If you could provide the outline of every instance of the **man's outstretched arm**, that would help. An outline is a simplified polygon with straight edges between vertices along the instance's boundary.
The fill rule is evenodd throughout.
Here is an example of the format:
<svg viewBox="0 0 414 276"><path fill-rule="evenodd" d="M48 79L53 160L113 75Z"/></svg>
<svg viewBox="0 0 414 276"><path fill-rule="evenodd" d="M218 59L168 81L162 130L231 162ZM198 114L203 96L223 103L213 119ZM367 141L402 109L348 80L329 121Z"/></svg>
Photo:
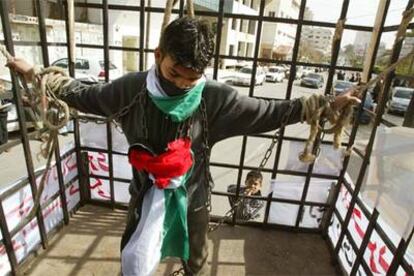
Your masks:
<svg viewBox="0 0 414 276"><path fill-rule="evenodd" d="M88 85L72 79L66 82L62 82L62 86L56 92L56 96L65 101L71 107L83 112L107 117L115 113L128 104L132 99L135 93L137 93L139 89L140 78L143 78L142 74L132 73L124 76L110 83ZM25 78L27 82L32 82L35 74L33 66L22 59L18 58L14 58L13 60L8 62L7 66L22 74Z"/></svg>

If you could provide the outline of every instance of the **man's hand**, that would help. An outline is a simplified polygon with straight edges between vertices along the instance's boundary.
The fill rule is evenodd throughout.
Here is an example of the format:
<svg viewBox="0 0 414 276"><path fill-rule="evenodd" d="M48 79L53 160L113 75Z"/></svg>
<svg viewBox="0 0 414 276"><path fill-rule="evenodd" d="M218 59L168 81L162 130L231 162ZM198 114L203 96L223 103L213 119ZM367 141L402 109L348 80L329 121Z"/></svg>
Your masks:
<svg viewBox="0 0 414 276"><path fill-rule="evenodd" d="M361 103L361 100L356 96L358 92L359 91L354 88L352 88L347 91L348 92L342 93L342 94L335 97L335 101L331 104L331 107L335 110L340 110L342 109L349 104L356 105Z"/></svg>
<svg viewBox="0 0 414 276"><path fill-rule="evenodd" d="M26 81L29 83L33 81L34 73L34 66L27 62L23 59L19 58L13 58L13 59L7 62L6 66L19 73L22 74Z"/></svg>

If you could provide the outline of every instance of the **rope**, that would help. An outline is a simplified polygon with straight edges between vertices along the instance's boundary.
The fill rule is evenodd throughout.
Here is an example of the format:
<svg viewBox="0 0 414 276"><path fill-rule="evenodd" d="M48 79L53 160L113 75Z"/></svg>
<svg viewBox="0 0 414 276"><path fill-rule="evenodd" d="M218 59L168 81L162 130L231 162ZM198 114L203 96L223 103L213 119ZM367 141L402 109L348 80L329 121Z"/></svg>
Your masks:
<svg viewBox="0 0 414 276"><path fill-rule="evenodd" d="M402 20L396 35L396 42L398 42L404 39L406 32L407 28L414 16L414 8L411 8L411 9L404 11L403 14Z"/></svg>
<svg viewBox="0 0 414 276"><path fill-rule="evenodd" d="M170 22L171 15L173 7L178 1L179 0L167 0L166 4L165 11L162 24L161 33L163 32ZM195 18L195 14L194 9L193 0L187 0L187 16L191 18Z"/></svg>
<svg viewBox="0 0 414 276"><path fill-rule="evenodd" d="M321 130L325 133L332 134L334 135L334 148L339 148L341 144L343 129L350 123L353 109L353 103L348 103L341 111L333 111L326 96L314 94L307 99L303 97L301 99L303 108L302 111L302 122L305 121L310 125L310 134L305 144L304 151L299 155L299 159L303 162L314 162L316 155L312 154L312 150L318 131ZM389 66L374 78L373 78L365 84L360 85L355 87L356 92L353 96L361 97L362 93L379 80L384 79L389 74L396 69L397 66L406 61L414 57L414 50L408 54ZM321 129L319 125L321 118L327 119L332 125L332 127L328 129ZM345 154L350 154L350 150L348 149Z"/></svg>
<svg viewBox="0 0 414 276"><path fill-rule="evenodd" d="M35 103L41 106L38 111L46 129L41 138L43 143L40 146L40 155L47 159L45 171L42 175L38 190L34 197L33 206L28 214L21 220L16 229L22 228L34 218L39 209L41 197L44 189L47 176L57 144L58 139L57 137L59 129L67 124L70 118L70 114L68 105L56 96L61 89L69 85L72 81L61 68L55 67L51 67L41 70L35 66L33 70L33 97L31 105L33 107ZM8 62L14 61L14 57L8 52L4 45L0 45L0 52L4 55ZM23 77L20 76L24 87L28 92L26 83Z"/></svg>
<svg viewBox="0 0 414 276"><path fill-rule="evenodd" d="M333 51L335 43L341 39L342 37L345 25L346 19L339 19L336 24L335 32L333 38L332 42L332 46L331 48Z"/></svg>

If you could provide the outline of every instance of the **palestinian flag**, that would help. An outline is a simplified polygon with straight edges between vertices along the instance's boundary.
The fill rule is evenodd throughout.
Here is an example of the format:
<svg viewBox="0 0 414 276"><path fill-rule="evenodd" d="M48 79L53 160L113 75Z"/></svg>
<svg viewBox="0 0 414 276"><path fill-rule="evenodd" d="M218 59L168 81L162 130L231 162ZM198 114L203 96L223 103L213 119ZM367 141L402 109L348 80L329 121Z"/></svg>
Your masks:
<svg viewBox="0 0 414 276"><path fill-rule="evenodd" d="M187 261L189 257L189 245L187 223L187 198L186 183L191 174L193 163L193 157L191 151L191 141L187 138L182 138L169 143L166 151L158 156L143 147L129 149L129 161L135 169L147 172L154 184L144 197L141 214L138 225L122 252L122 275L153 275L160 261L167 257L176 257Z"/></svg>

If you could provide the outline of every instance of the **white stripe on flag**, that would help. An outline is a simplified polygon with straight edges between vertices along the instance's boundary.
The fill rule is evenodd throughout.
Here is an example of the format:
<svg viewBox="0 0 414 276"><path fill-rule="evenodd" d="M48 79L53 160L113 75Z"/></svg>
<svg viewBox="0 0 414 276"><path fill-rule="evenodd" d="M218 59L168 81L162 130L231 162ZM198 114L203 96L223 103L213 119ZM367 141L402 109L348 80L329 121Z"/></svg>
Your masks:
<svg viewBox="0 0 414 276"><path fill-rule="evenodd" d="M122 268L123 275L129 276L133 276L137 275L142 276L152 275L155 271L160 261L161 255L161 250L163 238L163 228L165 213L164 191L152 186L151 188L144 197L141 215L137 228L124 248L121 254Z"/></svg>

